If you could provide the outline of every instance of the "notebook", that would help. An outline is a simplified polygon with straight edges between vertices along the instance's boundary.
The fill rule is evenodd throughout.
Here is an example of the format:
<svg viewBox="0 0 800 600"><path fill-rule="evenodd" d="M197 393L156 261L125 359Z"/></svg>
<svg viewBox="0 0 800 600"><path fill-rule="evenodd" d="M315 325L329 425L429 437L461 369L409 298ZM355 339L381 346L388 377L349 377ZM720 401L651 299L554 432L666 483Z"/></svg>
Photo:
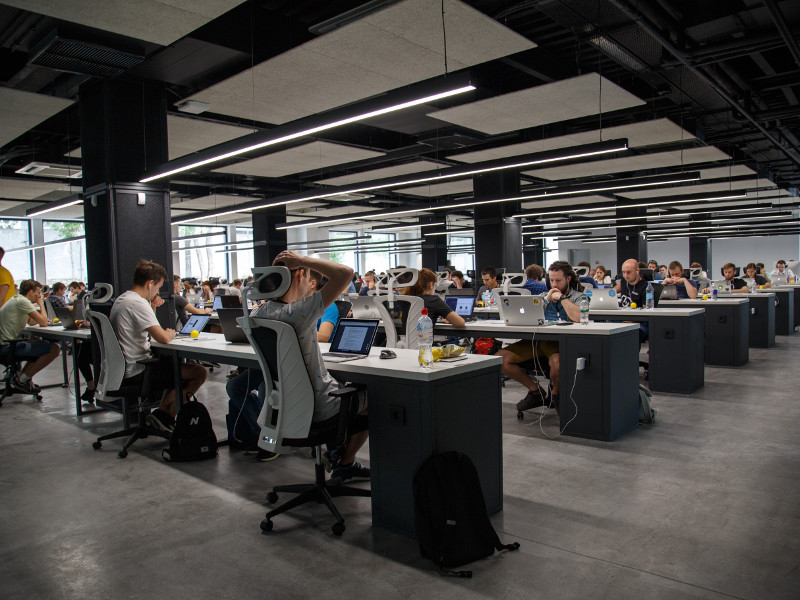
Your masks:
<svg viewBox="0 0 800 600"><path fill-rule="evenodd" d="M243 312L241 308L223 308L218 311L218 316L223 332L226 341L230 343L239 344L249 344L249 340L239 324L237 323L236 319L243 316Z"/></svg>
<svg viewBox="0 0 800 600"><path fill-rule="evenodd" d="M586 294L590 299L590 309L603 310L620 310L618 293L612 288L598 288L600 289L588 290L587 289Z"/></svg>
<svg viewBox="0 0 800 600"><path fill-rule="evenodd" d="M545 318L544 310L546 305L545 301L541 296L535 295L513 295L511 296L501 296L499 304L500 319L507 325L544 325L548 324Z"/></svg>
<svg viewBox="0 0 800 600"><path fill-rule="evenodd" d="M473 313L475 301L475 298L471 296L463 297L465 296L445 296L445 301L449 308L466 320L471 320L473 317Z"/></svg>
<svg viewBox="0 0 800 600"><path fill-rule="evenodd" d="M210 319L210 315L191 315L184 326L177 335L180 336L190 336L192 331L196 330L201 333Z"/></svg>
<svg viewBox="0 0 800 600"><path fill-rule="evenodd" d="M64 329L67 330L74 330L78 328L74 318L71 310L65 307L59 307L53 307L55 313Z"/></svg>
<svg viewBox="0 0 800 600"><path fill-rule="evenodd" d="M321 353L326 362L342 362L364 358L368 356L379 324L379 320L363 319L340 319L333 336L329 352Z"/></svg>

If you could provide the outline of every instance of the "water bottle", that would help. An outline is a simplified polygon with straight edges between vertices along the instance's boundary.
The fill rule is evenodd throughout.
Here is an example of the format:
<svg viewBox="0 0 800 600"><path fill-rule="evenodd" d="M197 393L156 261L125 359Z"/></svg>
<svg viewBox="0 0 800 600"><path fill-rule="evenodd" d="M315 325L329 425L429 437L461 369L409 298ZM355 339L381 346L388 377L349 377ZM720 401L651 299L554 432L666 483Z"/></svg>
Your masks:
<svg viewBox="0 0 800 600"><path fill-rule="evenodd" d="M757 286L755 280L752 280L750 284L750 293L754 294L757 293Z"/></svg>
<svg viewBox="0 0 800 600"><path fill-rule="evenodd" d="M483 294L482 295L482 300L485 307L489 307L491 300L492 293L488 290L484 290Z"/></svg>
<svg viewBox="0 0 800 600"><path fill-rule="evenodd" d="M714 286L712 290L712 299L716 301L717 299L718 301L718 290L716 286Z"/></svg>
<svg viewBox="0 0 800 600"><path fill-rule="evenodd" d="M581 325L588 325L589 321L589 299L585 295L579 300L580 316L580 321Z"/></svg>
<svg viewBox="0 0 800 600"><path fill-rule="evenodd" d="M427 308L423 308L417 324L417 333L419 345L419 365L422 370L429 370L433 362L432 348L433 338L433 324L431 320L428 316Z"/></svg>
<svg viewBox="0 0 800 600"><path fill-rule="evenodd" d="M648 282L646 290L646 295L645 306L646 310L654 310L654 290L652 282Z"/></svg>

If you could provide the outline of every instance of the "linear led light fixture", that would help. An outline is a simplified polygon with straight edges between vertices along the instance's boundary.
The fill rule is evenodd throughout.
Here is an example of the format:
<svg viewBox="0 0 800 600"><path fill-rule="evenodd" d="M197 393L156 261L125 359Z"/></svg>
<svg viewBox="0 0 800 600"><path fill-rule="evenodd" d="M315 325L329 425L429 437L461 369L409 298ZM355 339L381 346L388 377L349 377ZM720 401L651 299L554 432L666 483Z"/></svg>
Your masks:
<svg viewBox="0 0 800 600"><path fill-rule="evenodd" d="M61 200L50 202L42 206L26 210L26 216L30 217L42 215L53 211L72 206L83 203L83 197L72 195Z"/></svg>
<svg viewBox="0 0 800 600"><path fill-rule="evenodd" d="M308 248L307 251L318 252L353 251L366 251L375 252L390 251L394 248L402 248L405 246L420 245L423 243L418 240L402 240L398 242L380 242L379 245L366 247L363 245L341 245L327 246L319 248Z"/></svg>
<svg viewBox="0 0 800 600"><path fill-rule="evenodd" d="M85 235L70 238L25 246L10 249L5 251L6 254L17 252L30 251L39 249L68 243L85 239Z"/></svg>
<svg viewBox="0 0 800 600"><path fill-rule="evenodd" d="M247 241L235 242L222 242L216 243L206 244L195 246L185 246L173 249L173 252L178 252L182 251L199 249L203 249L222 246L235 246L245 244L253 244L253 240L245 240ZM256 244L259 245L264 245L262 244Z"/></svg>
<svg viewBox="0 0 800 600"><path fill-rule="evenodd" d="M227 234L224 230L219 232L209 233L205 233L178 237L172 238L172 243L175 243L186 240L202 238L210 237L214 237Z"/></svg>
<svg viewBox="0 0 800 600"><path fill-rule="evenodd" d="M588 243L586 244L597 243L606 243L617 240L616 239L616 237L610 237L606 238L602 238L584 239L583 238L582 243Z"/></svg>
<svg viewBox="0 0 800 600"><path fill-rule="evenodd" d="M292 242L287 244L287 247L309 246L320 245L329 245L332 240L330 239L326 239L324 240L320 240L300 242ZM346 238L337 238L342 240L348 242L372 239L372 236L368 235L361 235L363 236L358 236Z"/></svg>
<svg viewBox="0 0 800 600"><path fill-rule="evenodd" d="M455 234L455 235L460 234L474 234L474 229L470 229L464 228L466 229L455 229L438 232L427 232L423 234L427 237L430 236L437 236Z"/></svg>
<svg viewBox="0 0 800 600"><path fill-rule="evenodd" d="M536 195L530 195L475 201L471 199L465 202L450 204L431 205L424 207L386 212L364 213L333 219L307 220L296 223L279 225L275 228L280 230L319 225L323 226L348 221L365 219L380 218L417 213L468 207L479 205L525 200L537 198L547 198L578 193L585 193L615 189L624 189L651 186L667 185L700 180L700 172L692 172L673 176L660 176L632 179L625 184L624 180L619 180L613 185L609 182L606 187L596 187L588 189L566 189L562 191L551 191ZM514 218L521 216L526 215L515 215ZM558 190L562 188L552 188Z"/></svg>
<svg viewBox="0 0 800 600"><path fill-rule="evenodd" d="M365 185L355 184L338 188L334 191L311 193L300 193L269 202L257 202L224 211L207 213L201 216L191 216L175 221L174 224L184 223L242 212L259 208L287 205L298 202L332 198L336 196L393 188L401 188L424 183L433 184L443 181L503 170L526 168L531 166L594 156L626 150L628 146L627 138L541 152L508 158L498 159L435 171L429 171L410 176L399 176L376 180Z"/></svg>
<svg viewBox="0 0 800 600"><path fill-rule="evenodd" d="M236 253L244 251L254 250L256 246L247 246L249 247L239 248L235 248L219 250L215 251L218 253Z"/></svg>
<svg viewBox="0 0 800 600"><path fill-rule="evenodd" d="M285 142L308 136L338 127L427 103L461 94L469 91L473 91L477 88L471 83L407 101L383 107L347 117L338 119L312 127L292 131L297 125L279 126L267 132L258 132L245 137L240 143L261 138L266 134L269 138L248 145L236 147L227 151L223 151L208 158L191 162L172 168L167 164L167 170L142 178L139 183L146 183L216 162ZM224 148L226 144L222 144L216 148ZM179 163L180 159L176 159L173 164Z"/></svg>
<svg viewBox="0 0 800 600"><path fill-rule="evenodd" d="M382 233L386 232L403 230L421 228L421 227L440 226L445 225L444 221L440 222L422 223L403 225L398 225L376 226L371 228L370 231L376 233Z"/></svg>

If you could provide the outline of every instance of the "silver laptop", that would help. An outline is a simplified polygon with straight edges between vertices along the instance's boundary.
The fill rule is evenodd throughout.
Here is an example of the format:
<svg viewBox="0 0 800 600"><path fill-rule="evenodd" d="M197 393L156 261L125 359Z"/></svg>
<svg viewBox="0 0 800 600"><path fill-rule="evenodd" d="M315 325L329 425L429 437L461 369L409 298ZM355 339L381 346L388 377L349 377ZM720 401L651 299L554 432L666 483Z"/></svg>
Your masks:
<svg viewBox="0 0 800 600"><path fill-rule="evenodd" d="M724 280L712 280L710 286L712 290L716 288L719 293L731 293L731 282Z"/></svg>
<svg viewBox="0 0 800 600"><path fill-rule="evenodd" d="M771 285L784 285L788 283L788 276L784 274L778 274L771 276Z"/></svg>
<svg viewBox="0 0 800 600"><path fill-rule="evenodd" d="M361 319L340 319L332 339L329 352L322 353L323 359L327 362L344 362L368 357L379 324L379 320Z"/></svg>
<svg viewBox="0 0 800 600"><path fill-rule="evenodd" d="M359 319L380 319L380 314L374 300L375 296L360 296L351 299L353 317Z"/></svg>
<svg viewBox="0 0 800 600"><path fill-rule="evenodd" d="M663 287L660 298L662 300L677 300L678 298L676 285L672 284L664 284Z"/></svg>
<svg viewBox="0 0 800 600"><path fill-rule="evenodd" d="M596 288L591 290L586 290L585 293L590 299L590 309L601 310L620 310L619 300L619 296L614 288Z"/></svg>
<svg viewBox="0 0 800 600"><path fill-rule="evenodd" d="M546 304L545 300L541 296L535 295L514 295L510 296L500 296L499 306L500 318L505 324L514 326L519 325L529 326L536 325L543 325L547 324L544 312Z"/></svg>

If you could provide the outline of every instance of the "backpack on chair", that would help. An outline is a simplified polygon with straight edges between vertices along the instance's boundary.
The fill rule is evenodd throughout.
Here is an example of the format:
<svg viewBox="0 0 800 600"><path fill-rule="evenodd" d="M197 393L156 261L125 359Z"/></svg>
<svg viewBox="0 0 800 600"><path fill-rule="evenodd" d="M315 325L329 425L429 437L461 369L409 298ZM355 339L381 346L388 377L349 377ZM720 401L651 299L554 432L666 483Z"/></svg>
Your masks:
<svg viewBox="0 0 800 600"><path fill-rule="evenodd" d="M488 517L484 498L477 472L470 458L458 452L450 451L431 455L419 468L413 479L413 490L415 513L415 527L422 557L432 560L445 574L471 578L473 571L450 571L446 570L492 555L495 551L519 549L519 543L502 544Z"/></svg>
<svg viewBox="0 0 800 600"><path fill-rule="evenodd" d="M171 436L169 449L162 451L162 457L169 462L197 461L217 457L218 443L213 428L211 418L205 406L195 399L190 399L181 408L177 415L174 429Z"/></svg>
<svg viewBox="0 0 800 600"><path fill-rule="evenodd" d="M651 407L651 401L652 395L650 390L641 385L639 387L639 424L654 424L656 417L656 410Z"/></svg>

